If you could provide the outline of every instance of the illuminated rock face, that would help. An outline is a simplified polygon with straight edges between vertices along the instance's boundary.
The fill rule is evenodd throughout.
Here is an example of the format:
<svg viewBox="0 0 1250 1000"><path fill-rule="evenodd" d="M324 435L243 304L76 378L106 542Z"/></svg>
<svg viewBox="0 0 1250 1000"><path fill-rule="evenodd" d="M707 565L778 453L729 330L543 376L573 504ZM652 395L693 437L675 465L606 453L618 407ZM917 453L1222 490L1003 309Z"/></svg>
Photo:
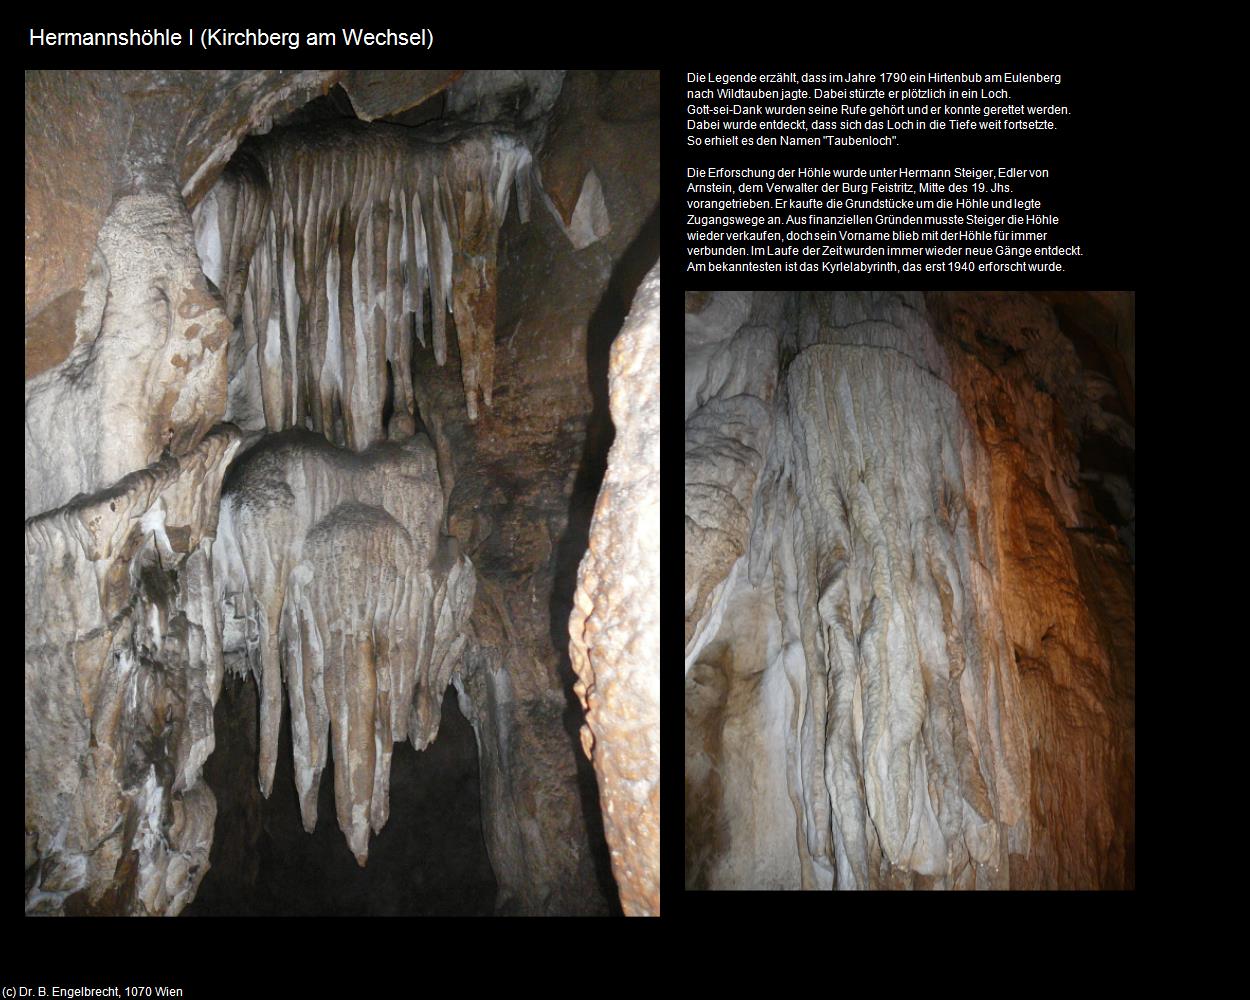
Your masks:
<svg viewBox="0 0 1250 1000"><path fill-rule="evenodd" d="M1014 367L990 368L935 328L922 295L831 293L810 295L694 298L688 304L686 514L686 882L698 888L967 888L1116 887L1131 883L1131 661L1131 576L1122 547L1093 556L1073 529L1085 521L1072 435L1056 431L1062 391L1043 391ZM1075 354L1046 307L1027 299L980 330L982 338L1008 338L1028 306L1034 365L1060 387L1081 373ZM1099 423L1094 409L1073 403L1076 433ZM1129 657L1112 635L1128 630Z"/></svg>
<svg viewBox="0 0 1250 1000"><path fill-rule="evenodd" d="M232 352L232 416L243 424L277 430L306 425L357 451L385 438L382 416L388 383L394 387L396 412L415 417L411 370L413 337L426 346L422 305L429 294L433 349L440 366L447 358L447 314L454 313L468 416L476 421L480 404L491 405L493 388L497 242L515 180L521 220L529 218L531 154L519 138L494 128L476 127L445 134L436 142L396 126L352 122L281 129L240 155L197 209L197 243L206 274L223 293L231 320L240 323Z"/></svg>
<svg viewBox="0 0 1250 1000"><path fill-rule="evenodd" d="M315 823L319 780L333 757L335 819L361 865L390 812L389 763L396 739L424 749L438 733L445 689L454 682L478 740L483 831L503 913L605 913L614 893L596 818L591 768L575 750L573 676L564 657L575 573L607 443L601 437L597 353L616 333L658 233L658 75L627 72L322 72L185 71L27 74L26 577L26 912L177 915L197 892L231 796L214 797L200 776L210 753L223 774L258 773L242 792L260 816L287 714L302 825ZM255 677L257 726L231 719L232 748L212 730L225 671ZM539 196L550 210L528 224L532 144L552 180ZM238 824L256 861L260 823ZM231 706L251 693L250 685L232 684Z"/></svg>
<svg viewBox="0 0 1250 1000"><path fill-rule="evenodd" d="M366 862L369 832L378 832L387 821L391 745L408 737L421 750L437 735L442 699L465 644L464 630L476 586L471 562L459 553L455 539L441 534L443 501L433 448L422 434L401 444L383 443L359 455L339 449L306 430L270 435L238 461L225 484L215 557L215 582L224 613L227 662L254 675L260 695L259 783L263 794L270 795L276 759L284 686L289 700L296 781L306 831L315 828L317 794L329 744L334 743L337 819L360 865Z"/></svg>
<svg viewBox="0 0 1250 1000"><path fill-rule="evenodd" d="M582 561L570 627L572 664L579 678L575 689L587 713L581 743L595 765L616 882L625 914L659 916L660 781L659 580L659 385L654 376L659 366L659 267L658 263L641 285L628 320L613 345L610 375L613 424L617 429L591 529L589 550Z"/></svg>
<svg viewBox="0 0 1250 1000"><path fill-rule="evenodd" d="M157 461L165 453L185 455L226 412L227 348L230 325L198 268L189 215L175 192L165 189L119 199L102 226L77 315L71 318L75 344L65 361L26 382L25 465L26 517L59 507L78 494L92 494Z"/></svg>
<svg viewBox="0 0 1250 1000"><path fill-rule="evenodd" d="M219 427L179 458L170 457L122 479L117 485L25 522L26 598L25 693L27 913L177 914L191 899L206 869L215 813L214 795L201 781L201 767L214 748L213 708L222 684L222 652L212 585L211 549L221 478L240 442L236 429Z"/></svg>

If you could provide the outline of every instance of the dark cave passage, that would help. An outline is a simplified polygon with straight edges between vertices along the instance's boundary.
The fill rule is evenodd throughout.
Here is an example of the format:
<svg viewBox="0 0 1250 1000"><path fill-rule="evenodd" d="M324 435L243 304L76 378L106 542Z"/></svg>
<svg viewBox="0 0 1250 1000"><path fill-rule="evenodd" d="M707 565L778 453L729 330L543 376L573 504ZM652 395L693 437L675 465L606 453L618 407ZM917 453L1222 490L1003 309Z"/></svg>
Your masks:
<svg viewBox="0 0 1250 1000"><path fill-rule="evenodd" d="M491 915L497 887L483 841L477 751L472 729L459 710L454 689L447 690L438 738L421 753L406 742L395 745L391 771L391 816L385 828L371 839L367 867L359 868L335 820L332 754L319 788L317 829L310 835L303 831L294 783L289 713L284 713L273 793L266 801L257 787L257 705L254 682L233 677L227 679L215 712L217 747L205 766L205 778L217 799L218 815L208 871L193 902L183 913L190 916L438 916Z"/></svg>

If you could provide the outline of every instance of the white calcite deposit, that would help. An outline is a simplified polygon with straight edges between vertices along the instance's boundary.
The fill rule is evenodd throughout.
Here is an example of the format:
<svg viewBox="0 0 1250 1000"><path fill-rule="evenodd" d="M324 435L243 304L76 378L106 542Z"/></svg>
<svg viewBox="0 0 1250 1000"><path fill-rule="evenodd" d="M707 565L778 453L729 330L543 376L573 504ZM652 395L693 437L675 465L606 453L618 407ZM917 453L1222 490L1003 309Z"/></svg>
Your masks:
<svg viewBox="0 0 1250 1000"><path fill-rule="evenodd" d="M260 696L259 783L266 797L272 789L284 687L289 701L296 779L305 829L315 828L317 793L329 746L334 745L337 819L358 861L365 864L370 830L379 831L387 820L391 746L406 738L421 750L437 735L442 699L464 646L463 628L472 608L475 580L472 565L451 537L442 534L443 502L433 448L422 434L400 444L385 442L359 454L337 448L312 432L293 430L267 436L237 462L224 486L215 558L215 588L226 614L224 646L229 663L254 675Z"/></svg>
<svg viewBox="0 0 1250 1000"><path fill-rule="evenodd" d="M591 528L588 552L582 560L570 623L570 654L578 679L574 688L587 712L581 744L595 765L612 865L626 915L660 915L660 637L658 580L660 572L660 408L658 372L660 347L660 274L658 262L641 284L624 327L613 344L610 371L611 410L616 431Z"/></svg>
<svg viewBox="0 0 1250 1000"><path fill-rule="evenodd" d="M449 132L435 140L399 127L351 122L277 130L257 150L243 150L195 212L197 244L206 274L224 294L230 319L240 324L232 346L231 416L245 426L280 430L305 424L358 451L385 437L382 414L389 379L395 390L397 412L415 414L410 375L413 338L427 346L422 305L429 294L432 347L440 366L447 358L447 315L454 314L468 417L475 421L481 404L491 406L493 384L497 238L515 185L521 220L529 218L531 154L520 138L495 128L477 127Z"/></svg>
<svg viewBox="0 0 1250 1000"><path fill-rule="evenodd" d="M793 295L726 293L688 297L686 372L686 883L695 888L988 888L1122 885L1123 837L1108 819L1121 800L1125 747L1104 721L1122 710L1108 683L1117 662L1111 641L1098 638L1071 533L1078 522L1075 454L1056 414L1066 384L1084 385L1075 353L1042 306L1013 303L1009 321L1035 322L1017 352L1036 346L1027 363L993 371L939 337L920 293L838 293ZM1112 416L1090 411L1084 387L1070 406L1083 428L1121 427Z"/></svg>
<svg viewBox="0 0 1250 1000"><path fill-rule="evenodd" d="M71 896L85 913L96 907L128 914L178 913L190 900L207 867L215 808L214 796L201 779L202 766L213 749L213 709L222 685L223 663L217 610L213 595L211 550L221 479L240 442L237 429L225 427L212 431L182 457L170 457L125 477L115 486L29 520L25 524L25 677L26 853L36 879L27 892L27 913L62 912Z"/></svg>
<svg viewBox="0 0 1250 1000"><path fill-rule="evenodd" d="M79 494L91 494L111 486L127 474L151 465L165 454L184 455L226 413L227 347L231 326L199 268L189 214L175 192L158 190L117 199L102 227L75 324L76 340L68 359L25 382L25 511L27 518L61 506Z"/></svg>
<svg viewBox="0 0 1250 1000"><path fill-rule="evenodd" d="M481 834L501 914L603 914L614 891L591 801L590 767L577 754L563 635L589 507L607 444L596 370L641 273L652 261L658 203L659 74L599 71L166 71L32 72L26 75L25 659L25 912L34 915L179 915L201 891L200 909L236 912L267 898L282 912L303 912L302 885L283 880L284 844L324 845L299 833L287 787L273 797L280 731L288 725L302 826L314 830L323 771L332 768L336 821L361 867L390 813L393 745L430 746L450 684L476 735ZM619 421L590 576L579 599L580 687L625 911L658 913L658 286L653 273L613 357L612 414ZM485 875L456 831L476 829L467 742L457 748L448 719L442 746L396 780L391 842L433 834ZM465 888L426 851L403 853L396 894L373 892L390 877L376 848L371 871L344 875L378 910L480 905L489 881ZM334 836L309 884L347 858ZM525 226L535 192L554 218ZM439 787L437 811L409 794ZM256 680L238 684L221 700L227 673ZM439 757L467 770L432 775ZM496 311L510 324L495 352Z"/></svg>

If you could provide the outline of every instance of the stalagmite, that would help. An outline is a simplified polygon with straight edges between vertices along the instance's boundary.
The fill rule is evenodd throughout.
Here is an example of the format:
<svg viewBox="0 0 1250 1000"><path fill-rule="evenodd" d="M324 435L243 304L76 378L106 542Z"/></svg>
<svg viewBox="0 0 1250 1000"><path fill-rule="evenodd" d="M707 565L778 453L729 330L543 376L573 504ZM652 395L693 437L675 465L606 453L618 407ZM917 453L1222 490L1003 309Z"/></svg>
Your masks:
<svg viewBox="0 0 1250 1000"><path fill-rule="evenodd" d="M197 245L208 277L222 290L236 334L232 359L231 415L253 429L279 430L306 426L358 451L385 438L382 416L388 385L393 386L395 411L415 415L411 371L412 336L426 347L423 311L428 292L433 349L439 364L446 362L447 314L454 316L468 416L475 422L481 404L492 405L497 241L515 183L520 219L529 218L531 155L520 138L497 128L473 127L417 137L401 127L353 122L280 129L241 153L196 212Z"/></svg>
<svg viewBox="0 0 1250 1000"><path fill-rule="evenodd" d="M581 564L570 625L570 654L578 679L575 690L588 714L581 732L583 748L593 761L600 784L605 830L625 914L658 916L660 912L659 653L659 385L653 374L659 368L659 263L644 278L625 324L613 344L610 372L612 416L616 431L594 517L588 551Z"/></svg>
<svg viewBox="0 0 1250 1000"><path fill-rule="evenodd" d="M451 537L442 534L443 500L433 447L422 434L399 444L387 441L359 454L338 449L316 434L296 429L268 436L241 457L224 483L215 571L217 592L226 612L224 644L228 664L255 676L260 698L259 784L266 797L272 790L284 685L289 699L296 780L306 830L315 828L317 794L329 747L334 745L337 820L360 864L365 864L370 830L379 831L387 820L391 745L406 738L422 750L437 734L442 697L464 644L463 628L472 606L475 581L472 565Z"/></svg>

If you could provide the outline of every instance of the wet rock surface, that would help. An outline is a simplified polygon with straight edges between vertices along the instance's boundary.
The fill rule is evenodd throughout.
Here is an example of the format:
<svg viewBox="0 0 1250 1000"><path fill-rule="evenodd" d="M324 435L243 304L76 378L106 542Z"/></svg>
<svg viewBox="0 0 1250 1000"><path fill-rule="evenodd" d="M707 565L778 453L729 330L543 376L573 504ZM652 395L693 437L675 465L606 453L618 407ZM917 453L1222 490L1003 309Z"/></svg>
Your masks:
<svg viewBox="0 0 1250 1000"><path fill-rule="evenodd" d="M1082 438L1109 433L1131 449L1132 425L1099 404L1106 388L1082 363L1049 306L1030 295L872 293L730 296L717 294L687 301L687 411L686 884L692 888L1124 888L1133 885L1132 578L1130 551L1098 514L1077 460ZM762 342L778 380L740 381L761 343L756 326L772 331Z"/></svg>

